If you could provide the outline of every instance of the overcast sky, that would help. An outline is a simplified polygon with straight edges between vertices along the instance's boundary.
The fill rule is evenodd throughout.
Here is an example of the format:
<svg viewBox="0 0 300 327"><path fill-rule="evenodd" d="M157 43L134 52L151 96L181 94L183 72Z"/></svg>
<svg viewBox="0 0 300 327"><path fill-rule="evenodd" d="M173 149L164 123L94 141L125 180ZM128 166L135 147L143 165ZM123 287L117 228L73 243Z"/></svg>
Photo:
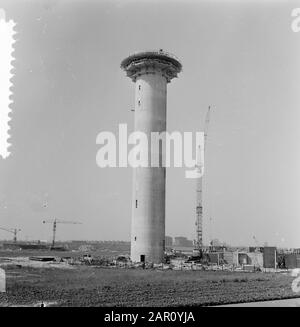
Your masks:
<svg viewBox="0 0 300 327"><path fill-rule="evenodd" d="M118 124L127 122L129 133L133 127L134 85L120 68L120 61L135 51L161 48L176 55L184 65L182 73L168 85L167 127L169 131L201 131L207 107L212 106L206 159L204 188L204 239L207 244L211 237L232 244L254 245L253 236L262 244L292 247L300 247L300 174L299 170L300 74L299 64L300 34L291 31L291 10L300 4L294 1L221 1L36 1L0 0L0 6L6 10L7 17L17 23L17 38L15 55L14 100L11 128L12 155L6 159L0 158L0 226L21 228L20 238L50 240L51 226L42 224L42 220L54 218L81 221L83 225L58 225L57 239L129 240L130 233L132 168L99 168L96 164L97 151L96 136L101 131L117 132ZM195 181L186 179L184 168L169 168L167 174L166 234L173 236L183 235L191 239L195 237ZM0 230L0 240L12 236Z"/></svg>

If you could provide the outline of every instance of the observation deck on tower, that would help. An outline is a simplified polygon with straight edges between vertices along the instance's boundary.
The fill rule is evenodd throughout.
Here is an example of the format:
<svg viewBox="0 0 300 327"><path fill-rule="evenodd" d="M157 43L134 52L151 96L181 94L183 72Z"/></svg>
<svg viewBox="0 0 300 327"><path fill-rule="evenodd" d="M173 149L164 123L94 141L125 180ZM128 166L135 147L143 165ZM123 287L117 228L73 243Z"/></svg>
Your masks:
<svg viewBox="0 0 300 327"><path fill-rule="evenodd" d="M121 67L127 74L127 76L131 78L134 83L139 76L146 74L152 74L161 73L166 79L168 83L174 78L176 78L178 73L182 70L182 65L178 59L173 55L162 50L157 51L149 51L141 52L131 55L123 60L121 63Z"/></svg>

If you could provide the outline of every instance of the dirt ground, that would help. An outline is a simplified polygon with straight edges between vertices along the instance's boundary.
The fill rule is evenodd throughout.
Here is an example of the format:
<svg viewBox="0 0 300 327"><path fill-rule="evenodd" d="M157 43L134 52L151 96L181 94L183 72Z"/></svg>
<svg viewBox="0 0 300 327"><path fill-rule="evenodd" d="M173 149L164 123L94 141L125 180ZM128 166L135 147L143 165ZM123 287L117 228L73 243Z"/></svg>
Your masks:
<svg viewBox="0 0 300 327"><path fill-rule="evenodd" d="M255 273L216 271L183 271L110 268L86 266L75 266L71 269L58 269L54 267L47 268L9 265L5 267L7 278L7 293L0 293L0 306L34 306L39 306L42 301L52 306L184 306L201 306L288 298L300 296L292 292L291 285L293 277L286 273Z"/></svg>

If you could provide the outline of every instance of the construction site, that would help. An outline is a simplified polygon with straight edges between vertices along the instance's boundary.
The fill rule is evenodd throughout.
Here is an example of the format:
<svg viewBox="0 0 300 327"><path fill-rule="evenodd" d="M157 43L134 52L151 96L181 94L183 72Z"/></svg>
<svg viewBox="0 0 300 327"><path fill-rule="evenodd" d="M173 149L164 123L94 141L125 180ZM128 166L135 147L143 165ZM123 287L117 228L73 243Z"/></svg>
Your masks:
<svg viewBox="0 0 300 327"><path fill-rule="evenodd" d="M6 271L6 291L0 294L0 306L69 306L178 306L203 306L295 298L299 296L291 288L294 279L293 268L299 266L300 253L295 250L289 253L272 248L229 249L219 248L203 250L202 260L197 256L193 247L188 248L175 246L176 250L171 247L166 249L165 262L158 264L147 262L134 262L130 261L130 242L86 242L73 241L58 244L56 249L48 247L36 249L38 245L22 243L12 246L13 243L2 243L0 250L0 268Z"/></svg>
<svg viewBox="0 0 300 327"><path fill-rule="evenodd" d="M240 305L295 299L300 303L299 164L300 74L295 73L299 59L300 9L296 1L211 1L111 1L3 0L0 7L0 112L0 307L144 307L187 308Z"/></svg>
<svg viewBox="0 0 300 327"><path fill-rule="evenodd" d="M194 185L195 202L194 207L194 217L189 218L195 220L194 240L189 240L183 236L170 237L165 235L165 198L166 168L162 166L147 168L134 168L133 179L131 240L126 242L114 241L57 241L56 230L66 224L70 229L83 222L57 219L43 220L40 223L51 228L51 241L22 241L19 237L23 226L12 227L0 226L2 239L5 232L11 234L11 240L0 242L0 267L6 274L0 297L0 306L38 306L42 303L51 306L139 306L143 305L160 306L188 305L197 306L291 298L300 296L290 288L294 278L293 271L300 268L300 249L290 249L264 246L253 236L254 246L243 247L218 244L212 240L206 245L203 241L203 221L212 217L203 217L203 184L205 163L201 153L206 153L209 125L211 118L211 112L218 109L208 106L204 123L201 128L204 134L204 152L198 145L195 167L197 174ZM142 52L131 55L122 61L121 67L135 84L135 131L154 132L164 132L166 128L166 92L167 84L180 73L182 66L176 57L160 49L159 51ZM160 163L163 156L160 152Z"/></svg>

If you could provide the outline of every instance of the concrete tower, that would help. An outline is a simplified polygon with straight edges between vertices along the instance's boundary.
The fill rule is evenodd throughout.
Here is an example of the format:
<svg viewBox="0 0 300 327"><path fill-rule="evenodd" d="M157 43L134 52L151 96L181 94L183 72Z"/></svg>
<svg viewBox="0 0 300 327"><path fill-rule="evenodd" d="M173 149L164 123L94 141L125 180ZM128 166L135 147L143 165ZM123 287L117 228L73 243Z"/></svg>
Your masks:
<svg viewBox="0 0 300 327"><path fill-rule="evenodd" d="M150 167L151 151L150 143L151 137L151 132L162 132L166 131L166 108L167 84L180 72L182 67L180 62L173 56L161 50L143 52L132 55L122 61L121 67L135 83L135 131L144 132L148 138L149 148L148 153L149 167L146 168L142 167L134 168L133 181L132 217L131 234L131 260L135 262L144 261L158 263L162 262L164 257L165 239L165 190L166 172L161 163L165 161L160 150L159 156L160 162L159 167Z"/></svg>

